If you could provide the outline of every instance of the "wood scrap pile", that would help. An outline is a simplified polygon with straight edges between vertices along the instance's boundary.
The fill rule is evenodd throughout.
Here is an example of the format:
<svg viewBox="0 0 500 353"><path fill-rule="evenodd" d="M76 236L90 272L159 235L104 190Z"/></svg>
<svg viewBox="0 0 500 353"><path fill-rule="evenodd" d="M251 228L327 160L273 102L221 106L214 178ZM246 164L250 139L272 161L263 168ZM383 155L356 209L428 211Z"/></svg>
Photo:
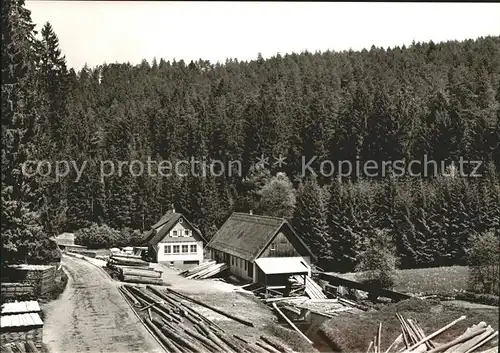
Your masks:
<svg viewBox="0 0 500 353"><path fill-rule="evenodd" d="M0 347L0 351L3 353L38 353L40 352L36 347L33 341L27 341L23 342L15 342L4 344Z"/></svg>
<svg viewBox="0 0 500 353"><path fill-rule="evenodd" d="M291 353L290 349L274 338L266 336L254 337L250 339L231 334L223 329L214 322L192 308L192 304L201 305L248 326L253 326L252 323L224 312L207 304L168 288L162 290L149 286L122 285L120 290L134 310L153 336L162 344L166 351L176 353L215 353L219 352L242 353Z"/></svg>
<svg viewBox="0 0 500 353"><path fill-rule="evenodd" d="M348 312L355 313L361 311L354 306L342 301L338 299L313 299L303 296L298 297L292 297L274 298L264 299L264 302L269 305L273 305L276 304L287 312L292 313L296 313L296 315L292 316L295 321L300 321L305 319L305 315L309 312L320 315L325 317L332 318L342 312Z"/></svg>
<svg viewBox="0 0 500 353"><path fill-rule="evenodd" d="M190 270L185 271L180 273L180 274L189 279L206 279L217 275L228 269L228 267L225 263L218 264L214 261L208 261L197 266Z"/></svg>
<svg viewBox="0 0 500 353"><path fill-rule="evenodd" d="M160 285L164 284L161 278L162 272L149 267L149 263L137 258L136 256L130 255L112 255L107 263L107 267L112 271L114 276L124 282L139 283L143 283Z"/></svg>
<svg viewBox="0 0 500 353"><path fill-rule="evenodd" d="M480 349L490 342L498 336L498 332L484 322L481 322L466 329L466 331L448 342L436 343L433 339L457 323L467 318L463 316L457 319L431 334L426 335L415 319L405 319L401 315L396 314L401 324L401 333L390 345L384 352L387 353L395 352L402 353L420 353L424 352L435 353L469 353L476 352L489 353L498 352L498 345L487 350ZM367 352L382 353L381 338L382 323L380 323L376 334L370 343Z"/></svg>

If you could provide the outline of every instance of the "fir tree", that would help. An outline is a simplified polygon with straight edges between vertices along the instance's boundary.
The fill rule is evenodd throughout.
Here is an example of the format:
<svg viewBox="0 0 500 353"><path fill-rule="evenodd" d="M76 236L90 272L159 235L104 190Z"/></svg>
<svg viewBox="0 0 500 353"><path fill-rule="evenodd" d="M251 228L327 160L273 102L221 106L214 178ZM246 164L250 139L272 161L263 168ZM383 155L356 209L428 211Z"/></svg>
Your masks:
<svg viewBox="0 0 500 353"><path fill-rule="evenodd" d="M36 65L37 61L36 42L34 35L34 25L31 21L30 12L24 6L24 1L7 0L1 4L2 37L2 157L1 178L2 188L1 203L2 262L27 262L35 249L37 243L43 242L46 237L42 230L38 211L42 202L42 198L36 177L29 177L22 172L23 163L36 155L34 140L39 124L40 112L38 108L41 102L38 94Z"/></svg>
<svg viewBox="0 0 500 353"><path fill-rule="evenodd" d="M318 255L319 261L319 267L331 261L331 254L327 245L328 241L326 218L326 211L323 192L314 177L309 177L299 186L295 211L293 219L293 224L294 228L297 232L311 248L314 254Z"/></svg>
<svg viewBox="0 0 500 353"><path fill-rule="evenodd" d="M259 192L260 198L260 206L258 212L270 216L281 217L289 219L293 216L296 201L295 190L292 184L285 173L277 173Z"/></svg>

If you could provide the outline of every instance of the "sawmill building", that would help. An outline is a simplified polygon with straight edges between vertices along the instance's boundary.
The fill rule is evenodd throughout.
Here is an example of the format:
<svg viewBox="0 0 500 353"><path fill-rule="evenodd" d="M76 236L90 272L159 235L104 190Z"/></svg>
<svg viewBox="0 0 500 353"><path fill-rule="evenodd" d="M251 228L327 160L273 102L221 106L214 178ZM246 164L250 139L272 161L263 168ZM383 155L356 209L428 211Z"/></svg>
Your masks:
<svg viewBox="0 0 500 353"><path fill-rule="evenodd" d="M267 285L283 285L290 276L300 276L304 278L311 275L310 263L315 260L313 254L300 237L294 230L287 220L281 218L243 213L233 213L213 237L207 245L207 251L211 259L228 265L230 273L242 279Z"/></svg>

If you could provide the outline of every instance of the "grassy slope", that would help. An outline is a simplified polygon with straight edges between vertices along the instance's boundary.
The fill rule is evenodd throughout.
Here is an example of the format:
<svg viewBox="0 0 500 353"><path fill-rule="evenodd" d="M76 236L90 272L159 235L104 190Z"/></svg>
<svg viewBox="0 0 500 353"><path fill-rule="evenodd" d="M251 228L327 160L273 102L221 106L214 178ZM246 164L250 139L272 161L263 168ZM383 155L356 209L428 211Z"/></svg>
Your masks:
<svg viewBox="0 0 500 353"><path fill-rule="evenodd" d="M454 266L452 267L444 267L417 269L397 270L396 273L394 290L405 293L410 293L418 295L439 294L453 294L454 291L467 289L468 267L464 266ZM356 273L338 274L350 280L356 280Z"/></svg>
<svg viewBox="0 0 500 353"><path fill-rule="evenodd" d="M438 301L411 299L400 303L385 305L378 311L372 311L347 318L343 316L326 321L320 328L320 332L335 346L341 351L348 352L365 352L370 342L377 331L379 322L382 322L382 348L384 352L400 332L400 325L395 315L397 313L401 314L406 318L412 318L417 320L427 335L431 333L463 315L468 317L446 331L435 340L437 343L450 340L464 332L466 328L483 321L490 325L498 331L498 308L488 309L467 309L443 304ZM494 339L487 347L498 345L498 340Z"/></svg>

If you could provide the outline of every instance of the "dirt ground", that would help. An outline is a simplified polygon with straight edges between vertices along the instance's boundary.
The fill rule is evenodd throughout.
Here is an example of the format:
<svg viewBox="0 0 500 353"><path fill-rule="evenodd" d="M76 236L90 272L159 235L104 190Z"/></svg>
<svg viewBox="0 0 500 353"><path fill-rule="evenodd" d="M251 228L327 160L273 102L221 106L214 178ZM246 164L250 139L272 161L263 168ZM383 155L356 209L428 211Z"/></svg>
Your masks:
<svg viewBox="0 0 500 353"><path fill-rule="evenodd" d="M69 278L67 289L61 297L46 308L46 328L44 334L44 340L51 352L79 352L83 351L118 352L140 351L147 352L156 352L160 349L156 341L138 320L117 289L123 283L110 277L98 267L105 267L106 261L77 255L75 257L65 256L63 263L68 272ZM153 286L163 291L170 288L198 300L253 323L255 327L249 327L202 306L186 301L184 303L213 321L227 332L249 339L256 338L263 334L272 336L286 344L296 341L295 347L301 347L303 343L301 338L294 332L279 325L274 312L251 293L238 286L217 279L193 280L179 275L180 271L161 264L153 264L149 265L161 271L165 286ZM98 324L93 320L97 316L106 323ZM122 316L126 315L127 326L123 323ZM64 314L59 314L60 307L64 307ZM123 330L117 330L117 327L128 327ZM95 329L99 330L103 335L96 334ZM67 332L63 336L59 332Z"/></svg>
<svg viewBox="0 0 500 353"><path fill-rule="evenodd" d="M150 265L162 271L162 279L168 287L200 301L236 316L252 322L255 326L254 328L246 326L202 306L186 301L184 303L215 322L224 329L234 334L238 334L244 337L257 337L262 334L261 329L267 325L277 323L277 319L272 310L259 300L250 292L243 290L239 287L229 283L214 279L198 280L188 279L179 275L179 271L160 264L152 264Z"/></svg>
<svg viewBox="0 0 500 353"><path fill-rule="evenodd" d="M205 280L200 280L188 279L179 275L180 271L158 263L151 263L150 266L158 270L162 271L162 278L165 284L173 288L173 289L181 291L186 294L193 293L193 294L202 293L229 293L234 291L237 287L231 284L221 281L211 279Z"/></svg>
<svg viewBox="0 0 500 353"><path fill-rule="evenodd" d="M44 322L43 341L50 353L65 352L163 352L161 347L140 322L117 289L118 283L112 280L101 270L87 261L80 259L64 256L62 262L69 278L67 286L60 298L41 307L44 312Z"/></svg>

